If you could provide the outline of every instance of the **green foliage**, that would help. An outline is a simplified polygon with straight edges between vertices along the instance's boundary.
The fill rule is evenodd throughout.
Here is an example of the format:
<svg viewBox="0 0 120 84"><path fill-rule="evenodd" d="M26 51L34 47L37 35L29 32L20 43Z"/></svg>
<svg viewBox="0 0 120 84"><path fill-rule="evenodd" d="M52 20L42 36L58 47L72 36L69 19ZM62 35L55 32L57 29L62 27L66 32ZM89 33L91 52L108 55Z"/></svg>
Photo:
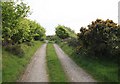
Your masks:
<svg viewBox="0 0 120 84"><path fill-rule="evenodd" d="M37 26L34 32L34 39L37 40L44 40L45 38L45 29L38 24L37 25Z"/></svg>
<svg viewBox="0 0 120 84"><path fill-rule="evenodd" d="M57 40L55 39L55 35L50 35L46 37L46 40L53 41Z"/></svg>
<svg viewBox="0 0 120 84"><path fill-rule="evenodd" d="M70 28L63 25L62 27L62 25L58 25L56 28L56 32L55 30L57 36L62 39L69 38L67 37L72 37L76 38L77 36L74 31Z"/></svg>
<svg viewBox="0 0 120 84"><path fill-rule="evenodd" d="M100 19L96 19L98 20L92 22L92 24L88 25L88 28L85 28L81 27L80 32L79 34L78 32L78 38L80 45L78 47L78 51L81 52L81 49L85 51L83 52L92 56L92 57L96 57L108 59L110 58L111 59L115 59L117 62L118 55L119 57L120 49L120 27L115 23L111 20L107 19L106 21Z"/></svg>
<svg viewBox="0 0 120 84"><path fill-rule="evenodd" d="M69 33L68 32L64 27L64 26L59 25L56 27L56 31L55 31L57 36L62 39L68 38L69 37Z"/></svg>
<svg viewBox="0 0 120 84"><path fill-rule="evenodd" d="M46 41L47 40L50 42L60 43L61 41L61 40L58 36L54 35L50 35L46 37Z"/></svg>
<svg viewBox="0 0 120 84"><path fill-rule="evenodd" d="M27 16L30 12L30 7L26 4L21 1L20 3L10 2L3 2L1 3L2 9L2 25L3 29L2 30L2 37L3 45L8 45L12 44L13 45L22 43L27 41L28 42L35 40L44 40L45 38L45 29L40 25L36 22L34 21L32 21L26 18Z"/></svg>
<svg viewBox="0 0 120 84"><path fill-rule="evenodd" d="M19 31L10 38L16 43L21 43L25 41L31 41L32 40L32 36L31 38L29 34L30 33L30 29L29 22L27 19L23 19L19 20L19 21L18 25L16 25L18 29L17 31Z"/></svg>
<svg viewBox="0 0 120 84"><path fill-rule="evenodd" d="M2 10L2 31L3 43L6 43L13 42L15 41L10 38L15 35L16 35L17 31L18 33L18 28L16 27L18 24L19 23L19 19L26 17L29 12L30 7L25 4L26 3L20 2L20 4L18 4L14 2L1 2Z"/></svg>
<svg viewBox="0 0 120 84"><path fill-rule="evenodd" d="M66 42L70 45L72 46L76 46L77 39L77 35L76 34L71 28L60 25L59 24L56 28L56 32L55 30L56 34L55 36L54 39L55 37L55 42L59 44L61 42Z"/></svg>
<svg viewBox="0 0 120 84"><path fill-rule="evenodd" d="M70 37L73 38L77 38L77 33L76 35L75 31L68 27L64 26L64 27L69 34Z"/></svg>
<svg viewBox="0 0 120 84"><path fill-rule="evenodd" d="M61 43L61 39L57 36L55 34L55 43L59 43L57 44Z"/></svg>

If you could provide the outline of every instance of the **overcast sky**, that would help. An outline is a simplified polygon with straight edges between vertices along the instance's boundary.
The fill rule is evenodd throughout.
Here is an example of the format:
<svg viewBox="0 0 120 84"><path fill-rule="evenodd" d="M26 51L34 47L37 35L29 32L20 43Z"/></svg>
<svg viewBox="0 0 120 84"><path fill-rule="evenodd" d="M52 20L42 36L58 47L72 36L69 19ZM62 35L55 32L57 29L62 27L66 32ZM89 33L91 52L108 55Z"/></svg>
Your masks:
<svg viewBox="0 0 120 84"><path fill-rule="evenodd" d="M105 20L107 19L111 19L115 22L117 23L118 21L118 1L120 0L25 0L26 4L27 2L30 7L31 7L32 15L29 16L30 19L35 20L39 23L46 29L46 33L47 35L51 35L55 34L55 28L58 24L67 26L74 30L77 34L79 31L81 26L85 27L93 21L94 21L98 18Z"/></svg>

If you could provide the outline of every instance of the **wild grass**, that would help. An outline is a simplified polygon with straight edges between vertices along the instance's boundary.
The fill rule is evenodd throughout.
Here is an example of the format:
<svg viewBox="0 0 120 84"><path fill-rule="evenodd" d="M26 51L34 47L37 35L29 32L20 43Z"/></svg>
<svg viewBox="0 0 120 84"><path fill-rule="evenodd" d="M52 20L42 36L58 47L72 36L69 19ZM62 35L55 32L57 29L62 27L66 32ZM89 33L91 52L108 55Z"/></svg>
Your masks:
<svg viewBox="0 0 120 84"><path fill-rule="evenodd" d="M21 46L24 51L25 55L21 58L19 58L19 56L14 55L11 53L7 51L6 52L3 46L2 55L2 81L5 82L14 82L19 79L21 75L25 69L31 58L34 54L37 49L44 43L39 41L34 41L33 44L35 45L30 46L25 45L27 44L21 44Z"/></svg>
<svg viewBox="0 0 120 84"><path fill-rule="evenodd" d="M93 76L93 79L94 77L97 81L104 82L118 82L118 64L114 63L110 61L105 60L95 59L89 58L89 56L87 57L83 55L79 55L74 52L74 48L71 47L64 43L61 43L60 45L61 47L65 52L66 53L81 67L87 72Z"/></svg>
<svg viewBox="0 0 120 84"><path fill-rule="evenodd" d="M48 43L47 48L47 55L46 60L47 58L47 67L49 68L47 68L49 76L50 83L51 82L66 82L67 80L67 78L64 72L60 62L55 51L54 47L52 43Z"/></svg>

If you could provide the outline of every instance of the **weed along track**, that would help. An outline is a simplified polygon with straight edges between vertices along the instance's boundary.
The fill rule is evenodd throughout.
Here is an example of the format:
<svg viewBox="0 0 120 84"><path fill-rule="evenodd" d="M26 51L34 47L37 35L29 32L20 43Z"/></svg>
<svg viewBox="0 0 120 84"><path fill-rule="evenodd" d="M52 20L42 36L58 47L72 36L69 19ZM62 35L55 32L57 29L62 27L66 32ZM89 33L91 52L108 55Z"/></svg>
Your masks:
<svg viewBox="0 0 120 84"><path fill-rule="evenodd" d="M23 76L20 80L20 82L48 82L48 76L46 70L46 45L48 44L43 44L36 52L32 60L31 61L31 62L28 66Z"/></svg>
<svg viewBox="0 0 120 84"><path fill-rule="evenodd" d="M46 55L47 63L47 67L48 69L47 70L49 74L50 83L51 82L67 82L68 80L67 81L67 76L66 76L64 71L59 60L54 48L53 44L52 43L48 43L47 48L47 57Z"/></svg>
<svg viewBox="0 0 120 84"><path fill-rule="evenodd" d="M57 44L54 44L54 47L58 56L59 59L64 69L64 70L66 73L68 77L70 82L96 82L93 78L82 69L76 64L74 64L76 63L72 61L62 50Z"/></svg>

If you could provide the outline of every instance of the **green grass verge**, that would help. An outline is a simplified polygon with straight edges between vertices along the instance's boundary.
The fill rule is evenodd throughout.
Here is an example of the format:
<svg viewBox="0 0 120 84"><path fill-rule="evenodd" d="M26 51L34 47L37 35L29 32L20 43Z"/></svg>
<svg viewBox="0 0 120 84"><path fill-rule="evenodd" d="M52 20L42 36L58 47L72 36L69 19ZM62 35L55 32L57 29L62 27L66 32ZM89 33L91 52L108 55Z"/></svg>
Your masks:
<svg viewBox="0 0 120 84"><path fill-rule="evenodd" d="M66 44L62 43L60 45L61 47L65 52L66 53L81 67L90 74L98 81L105 82L118 82L118 68L117 64L114 63L109 61L108 63L108 61L104 61L99 59L93 60L95 59L89 59L91 58L80 55L77 55L74 51L74 49Z"/></svg>
<svg viewBox="0 0 120 84"><path fill-rule="evenodd" d="M55 51L54 47L52 43L48 43L47 48L47 55L46 60L47 58L47 68L48 66L47 70L49 75L49 78L50 82L67 82L67 78L64 72L59 60Z"/></svg>
<svg viewBox="0 0 120 84"><path fill-rule="evenodd" d="M2 54L2 81L5 82L15 82L21 75L25 69L31 58L34 54L37 49L44 43L39 41L35 41L33 42L34 46L28 46L24 44L21 44L23 51L24 49L25 55L25 56L21 58L20 58L17 56L10 53L6 51L5 50L3 47Z"/></svg>

